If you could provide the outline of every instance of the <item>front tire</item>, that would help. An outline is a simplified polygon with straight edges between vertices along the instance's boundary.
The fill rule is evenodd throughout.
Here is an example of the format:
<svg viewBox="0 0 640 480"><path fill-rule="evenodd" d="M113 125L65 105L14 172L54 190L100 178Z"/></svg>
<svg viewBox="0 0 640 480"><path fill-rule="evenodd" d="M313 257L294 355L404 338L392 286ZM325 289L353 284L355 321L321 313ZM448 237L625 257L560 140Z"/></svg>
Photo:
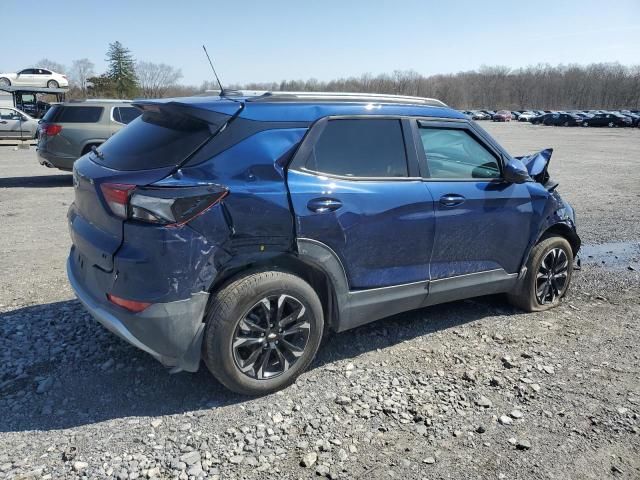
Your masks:
<svg viewBox="0 0 640 480"><path fill-rule="evenodd" d="M47 83L47 88L59 88L59 85L57 81L53 80L49 80Z"/></svg>
<svg viewBox="0 0 640 480"><path fill-rule="evenodd" d="M528 312L544 311L557 306L568 290L572 276L573 268L573 252L570 244L565 238L557 236L551 236L542 239L532 250L526 265L527 269L525 276L520 281L515 290L507 295L510 303Z"/></svg>
<svg viewBox="0 0 640 480"><path fill-rule="evenodd" d="M324 320L321 302L312 287L299 277L285 272L267 271L243 276L225 286L213 295L206 316L206 326L203 343L203 358L209 370L221 383L231 390L244 395L262 395L274 392L292 384L301 373L306 370L316 355L323 336Z"/></svg>
<svg viewBox="0 0 640 480"><path fill-rule="evenodd" d="M0 78L0 87L7 87L11 86L11 83L9 79L4 77Z"/></svg>

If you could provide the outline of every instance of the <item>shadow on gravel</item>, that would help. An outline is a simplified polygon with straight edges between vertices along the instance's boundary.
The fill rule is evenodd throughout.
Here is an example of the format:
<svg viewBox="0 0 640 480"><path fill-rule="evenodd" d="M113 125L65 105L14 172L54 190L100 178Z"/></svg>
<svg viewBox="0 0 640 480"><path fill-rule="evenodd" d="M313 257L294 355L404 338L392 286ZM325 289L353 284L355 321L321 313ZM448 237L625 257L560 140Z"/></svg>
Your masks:
<svg viewBox="0 0 640 480"><path fill-rule="evenodd" d="M127 417L151 417L192 412L197 416L199 411L245 402L251 399L231 393L213 379L203 364L196 374L182 373L171 375L155 360L111 334L91 318L76 300L26 307L0 314L0 432L61 429ZM353 358L372 350L385 348L419 336L428 336L432 333L489 317L517 314L501 297L485 297L432 307L391 317L354 330L330 336L321 348L311 370L342 359Z"/></svg>
<svg viewBox="0 0 640 480"><path fill-rule="evenodd" d="M0 188L40 188L63 187L71 187L73 184L73 179L71 174L59 174L57 175L22 177L16 177L0 178Z"/></svg>

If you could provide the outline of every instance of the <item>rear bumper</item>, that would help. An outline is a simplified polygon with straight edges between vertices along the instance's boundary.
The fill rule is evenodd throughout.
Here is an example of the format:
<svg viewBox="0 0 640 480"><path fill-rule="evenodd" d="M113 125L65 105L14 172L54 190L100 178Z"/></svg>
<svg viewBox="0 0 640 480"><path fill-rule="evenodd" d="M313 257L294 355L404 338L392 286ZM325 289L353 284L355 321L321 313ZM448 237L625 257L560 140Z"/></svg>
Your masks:
<svg viewBox="0 0 640 480"><path fill-rule="evenodd" d="M52 167L67 171L71 171L76 158L69 156L63 156L50 153L43 149L38 147L37 155L40 164L51 168Z"/></svg>
<svg viewBox="0 0 640 480"><path fill-rule="evenodd" d="M168 367L172 368L174 372L183 370L193 372L198 370L201 357L201 347L204 329L203 318L209 294L205 292L194 293L189 299L165 303L156 303L139 313L135 314L112 304L106 298L106 292L100 292L92 275L95 268L87 265L78 265L73 246L67 264L67 274L71 285L77 297L93 317L106 328L136 347L146 352Z"/></svg>

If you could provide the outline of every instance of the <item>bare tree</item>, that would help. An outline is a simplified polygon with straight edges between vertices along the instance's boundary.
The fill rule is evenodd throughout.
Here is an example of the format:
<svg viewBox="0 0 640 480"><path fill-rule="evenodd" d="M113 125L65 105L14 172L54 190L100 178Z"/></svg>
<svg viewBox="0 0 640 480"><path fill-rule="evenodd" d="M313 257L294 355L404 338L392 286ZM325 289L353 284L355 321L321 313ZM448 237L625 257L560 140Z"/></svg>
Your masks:
<svg viewBox="0 0 640 480"><path fill-rule="evenodd" d="M172 67L163 63L158 64L150 62L139 61L136 65L136 71L142 95L144 98L163 97L169 88L175 86L177 82L182 76L181 70Z"/></svg>
<svg viewBox="0 0 640 480"><path fill-rule="evenodd" d="M32 66L48 69L56 72L57 73L65 73L66 69L64 65L46 58L43 58L37 62Z"/></svg>
<svg viewBox="0 0 640 480"><path fill-rule="evenodd" d="M87 58L77 60L73 61L71 69L70 76L72 83L76 86L81 90L83 94L86 94L87 79L95 75L94 68L94 64Z"/></svg>

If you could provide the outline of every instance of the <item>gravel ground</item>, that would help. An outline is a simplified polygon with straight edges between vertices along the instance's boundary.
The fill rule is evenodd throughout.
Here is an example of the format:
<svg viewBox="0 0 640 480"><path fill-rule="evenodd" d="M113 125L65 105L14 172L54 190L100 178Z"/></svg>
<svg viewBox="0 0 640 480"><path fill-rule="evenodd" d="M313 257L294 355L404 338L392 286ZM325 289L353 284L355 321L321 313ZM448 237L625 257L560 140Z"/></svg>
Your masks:
<svg viewBox="0 0 640 480"><path fill-rule="evenodd" d="M556 147L550 169L563 195L575 206L584 243L583 266L566 301L554 311L527 315L507 305L501 296L479 298L411 312L329 338L309 372L284 392L254 400L229 393L202 368L199 373L170 375L151 358L110 334L83 312L66 282L64 265L69 244L65 215L73 194L70 175L38 166L34 151L0 147L0 478L311 478L498 478L578 478L583 479L640 478L640 273L640 174L634 164L640 156L640 130L560 128L481 123L514 154L523 154L549 146Z"/></svg>

